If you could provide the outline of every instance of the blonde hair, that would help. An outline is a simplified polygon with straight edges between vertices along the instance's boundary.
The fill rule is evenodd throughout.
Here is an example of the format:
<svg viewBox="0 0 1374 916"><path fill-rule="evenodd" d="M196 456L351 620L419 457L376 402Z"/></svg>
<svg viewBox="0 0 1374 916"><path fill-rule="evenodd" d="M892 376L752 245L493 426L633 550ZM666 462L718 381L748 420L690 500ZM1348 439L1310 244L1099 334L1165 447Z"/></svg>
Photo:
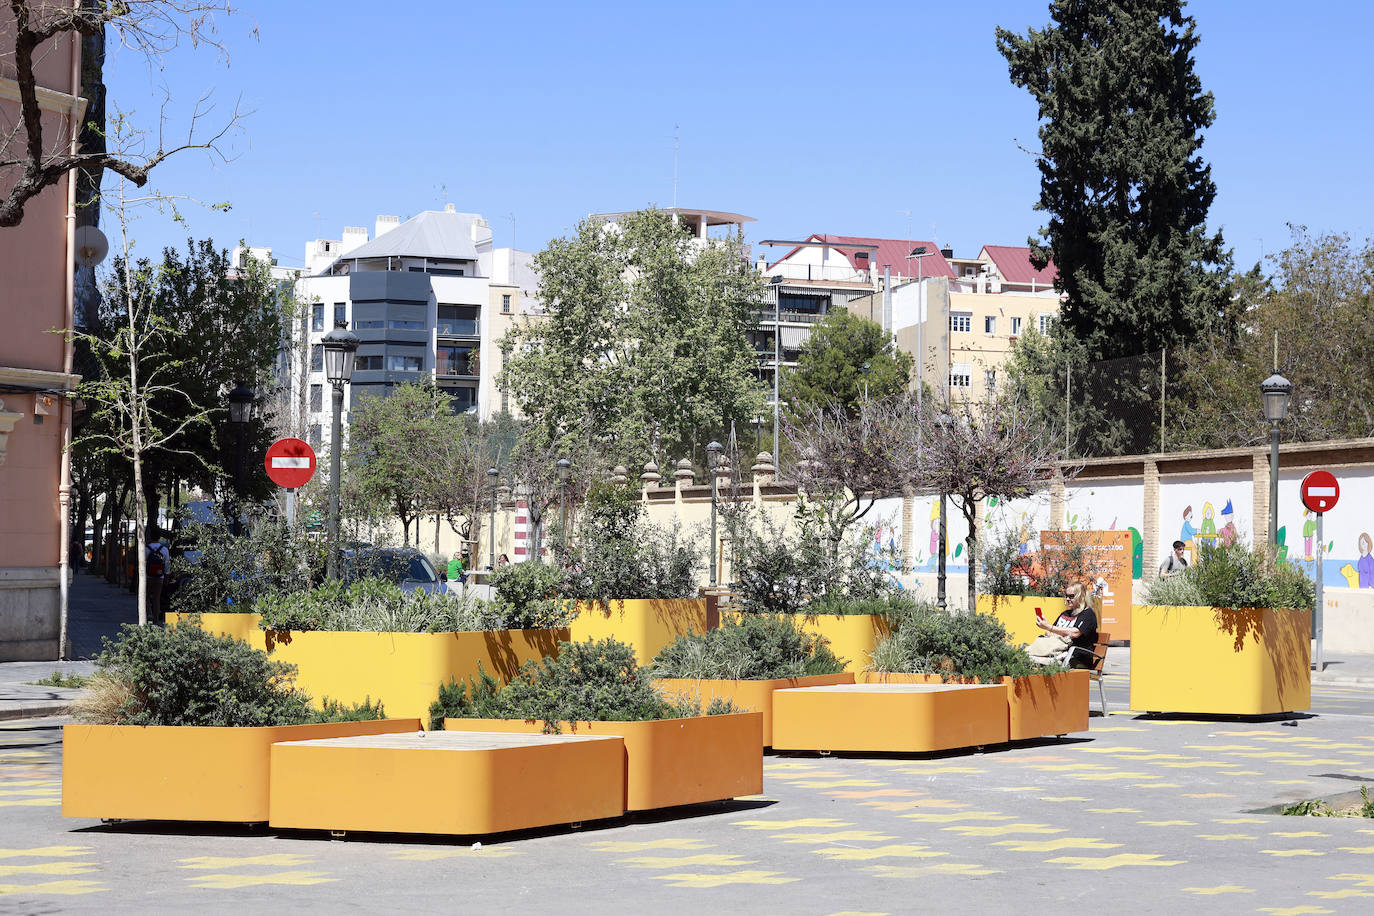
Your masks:
<svg viewBox="0 0 1374 916"><path fill-rule="evenodd" d="M1082 597L1085 590L1083 584L1076 582L1074 582L1065 587L1065 592L1068 593L1074 597Z"/></svg>

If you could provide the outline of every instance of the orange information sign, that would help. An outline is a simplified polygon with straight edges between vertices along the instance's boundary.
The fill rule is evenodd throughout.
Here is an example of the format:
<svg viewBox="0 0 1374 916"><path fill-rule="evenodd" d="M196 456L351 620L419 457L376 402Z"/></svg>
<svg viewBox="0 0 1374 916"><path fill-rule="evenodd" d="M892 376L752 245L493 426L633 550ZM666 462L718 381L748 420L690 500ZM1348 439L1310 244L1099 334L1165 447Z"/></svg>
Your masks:
<svg viewBox="0 0 1374 916"><path fill-rule="evenodd" d="M1130 640L1132 597L1132 537L1130 531L1104 530L1042 531L1040 543L1046 554L1067 551L1079 545L1082 549L1081 563L1067 564L1082 571L1085 586L1091 588L1095 598L1100 630L1108 633L1113 641Z"/></svg>

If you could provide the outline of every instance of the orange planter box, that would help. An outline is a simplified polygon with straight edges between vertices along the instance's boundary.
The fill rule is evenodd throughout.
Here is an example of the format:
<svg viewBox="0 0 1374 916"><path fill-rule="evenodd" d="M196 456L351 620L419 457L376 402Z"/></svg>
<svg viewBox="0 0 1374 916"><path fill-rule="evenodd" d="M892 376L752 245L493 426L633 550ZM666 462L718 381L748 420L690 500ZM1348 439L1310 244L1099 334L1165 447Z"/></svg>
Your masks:
<svg viewBox="0 0 1374 916"><path fill-rule="evenodd" d="M418 731L419 719L394 719L375 721L269 727L66 725L63 731L62 815L67 817L232 822L265 822L269 817L269 750L275 742Z"/></svg>
<svg viewBox="0 0 1374 916"><path fill-rule="evenodd" d="M774 692L773 749L894 752L924 752L1002 743L1008 741L1007 690L1001 685L859 684L782 690Z"/></svg>
<svg viewBox="0 0 1374 916"><path fill-rule="evenodd" d="M714 698L730 699L737 708L762 712L762 746L767 747L772 745L773 691L780 689L854 683L854 674L843 672L838 674L820 675L768 680L682 679L655 679L652 684L667 697L686 697L698 699L704 709Z"/></svg>
<svg viewBox="0 0 1374 916"><path fill-rule="evenodd" d="M1067 672L1045 675L1034 675L1001 679L1007 691L1010 740L1020 740L1089 730L1090 688L1089 672L1085 670L1072 670Z"/></svg>
<svg viewBox="0 0 1374 916"><path fill-rule="evenodd" d="M624 740L625 810L645 810L728 799L762 792L762 713L756 712L640 722L583 722L562 724L564 731L574 734L619 736ZM515 733L541 733L543 722L495 719L444 719L445 730Z"/></svg>
<svg viewBox="0 0 1374 916"><path fill-rule="evenodd" d="M278 828L345 830L464 835L485 834L617 817L624 813L623 741L613 736L503 734L444 731L284 742L271 747L271 826Z"/></svg>

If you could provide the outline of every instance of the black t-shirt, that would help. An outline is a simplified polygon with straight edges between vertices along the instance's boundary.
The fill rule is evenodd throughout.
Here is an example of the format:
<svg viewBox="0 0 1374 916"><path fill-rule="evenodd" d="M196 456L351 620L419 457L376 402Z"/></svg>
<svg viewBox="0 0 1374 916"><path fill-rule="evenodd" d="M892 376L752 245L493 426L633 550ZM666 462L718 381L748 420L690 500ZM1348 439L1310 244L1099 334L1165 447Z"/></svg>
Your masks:
<svg viewBox="0 0 1374 916"><path fill-rule="evenodd" d="M1071 651L1068 659L1069 665L1077 667L1091 667L1092 655L1096 647L1098 622L1094 610L1085 606L1075 615L1063 612L1056 621L1055 626L1061 628L1077 628L1081 634L1070 643L1073 647L1086 650L1086 654L1082 652Z"/></svg>

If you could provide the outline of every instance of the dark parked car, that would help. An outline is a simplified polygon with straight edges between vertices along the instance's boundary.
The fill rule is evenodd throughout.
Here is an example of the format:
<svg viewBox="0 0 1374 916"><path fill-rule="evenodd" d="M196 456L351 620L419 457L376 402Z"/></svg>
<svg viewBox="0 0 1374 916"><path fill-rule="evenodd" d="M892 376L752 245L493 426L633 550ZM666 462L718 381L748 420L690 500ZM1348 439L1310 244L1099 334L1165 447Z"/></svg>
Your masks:
<svg viewBox="0 0 1374 916"><path fill-rule="evenodd" d="M362 578L373 577L380 578L398 585L405 591L422 590L442 594L447 590L442 576L422 553L412 548L362 548L342 551L344 581L350 583Z"/></svg>

